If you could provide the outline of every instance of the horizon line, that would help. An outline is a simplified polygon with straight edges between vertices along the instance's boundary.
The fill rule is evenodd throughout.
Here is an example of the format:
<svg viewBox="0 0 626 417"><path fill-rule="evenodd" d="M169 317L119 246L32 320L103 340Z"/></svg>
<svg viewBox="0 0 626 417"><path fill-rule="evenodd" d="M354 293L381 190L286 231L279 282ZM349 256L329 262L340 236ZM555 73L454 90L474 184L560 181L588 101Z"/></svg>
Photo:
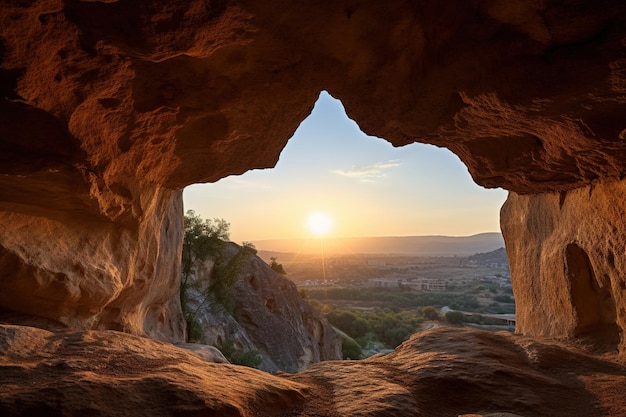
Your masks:
<svg viewBox="0 0 626 417"><path fill-rule="evenodd" d="M380 238L400 238L423 237L433 237L456 238L466 238L489 234L498 234L502 235L502 231L493 231L489 232L481 232L469 235L398 235L392 235L374 236L370 235L366 236L341 236L333 237L335 236L319 237L297 237L275 238L249 239L248 242L261 242L265 241L288 240L317 240L324 239L322 240L341 239L357 239Z"/></svg>

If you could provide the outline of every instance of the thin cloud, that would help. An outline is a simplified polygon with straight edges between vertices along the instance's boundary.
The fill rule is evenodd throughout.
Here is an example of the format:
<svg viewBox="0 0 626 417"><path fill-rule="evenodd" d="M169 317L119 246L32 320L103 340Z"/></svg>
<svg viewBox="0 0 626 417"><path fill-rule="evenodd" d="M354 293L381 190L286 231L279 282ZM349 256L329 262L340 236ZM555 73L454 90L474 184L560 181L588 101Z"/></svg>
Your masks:
<svg viewBox="0 0 626 417"><path fill-rule="evenodd" d="M330 172L335 174L359 180L361 182L375 182L383 177L387 176L387 171L392 168L403 165L399 159L394 159L369 165L357 167L353 167L348 170L337 169Z"/></svg>

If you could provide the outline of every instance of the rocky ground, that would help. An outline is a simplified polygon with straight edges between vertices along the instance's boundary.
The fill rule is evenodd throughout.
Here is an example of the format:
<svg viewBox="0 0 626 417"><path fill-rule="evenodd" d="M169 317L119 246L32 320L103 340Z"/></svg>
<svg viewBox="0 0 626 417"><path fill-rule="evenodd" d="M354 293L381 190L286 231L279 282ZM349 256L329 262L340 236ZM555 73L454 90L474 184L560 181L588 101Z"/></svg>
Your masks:
<svg viewBox="0 0 626 417"><path fill-rule="evenodd" d="M620 358L610 354L590 354L571 344L500 333L440 327L415 335L392 353L360 361L331 361L319 363L298 374L272 374L228 364L209 362L188 350L169 344L112 331L67 332L55 333L31 327L2 325L0 331L0 416L255 416L455 416L464 414L538 416L618 416L626 414L626 399L623 394L626 381L626 366Z"/></svg>

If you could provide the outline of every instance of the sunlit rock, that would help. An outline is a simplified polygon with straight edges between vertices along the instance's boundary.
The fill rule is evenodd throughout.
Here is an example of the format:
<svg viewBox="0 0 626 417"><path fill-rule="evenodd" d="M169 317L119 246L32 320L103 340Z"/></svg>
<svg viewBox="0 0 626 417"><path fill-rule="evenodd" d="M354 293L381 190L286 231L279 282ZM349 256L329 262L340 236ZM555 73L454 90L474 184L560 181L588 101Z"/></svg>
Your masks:
<svg viewBox="0 0 626 417"><path fill-rule="evenodd" d="M579 337L607 349L626 351L624 332L626 328L626 273L624 232L626 225L623 203L626 199L626 181L604 183L566 192L524 196L511 193L502 210L502 228L506 241L516 302L517 330L522 333L558 337Z"/></svg>
<svg viewBox="0 0 626 417"><path fill-rule="evenodd" d="M476 415L487 417L535 416L540 417L595 415L602 416L621 416L626 408L623 389L626 378L625 367L602 358L592 358L570 346L504 333L495 333L465 329L436 328L414 336L390 354L361 361L335 361L318 363L298 374L271 374L245 367L208 362L189 350L153 340L112 331L98 331L54 333L30 327L0 325L0 410L3 416L94 415L111 417L128 416L130 409L135 416L174 415L211 415L239 417L274 416L350 416L373 417L377 416L412 417L417 415L440 416Z"/></svg>
<svg viewBox="0 0 626 417"><path fill-rule="evenodd" d="M134 203L142 214L134 221L113 221L105 216L77 210L68 205L66 213L61 215L56 212L46 213L45 207L30 207L25 204L23 209L0 211L0 221L4 225L0 229L0 305L7 315L16 313L51 319L71 329L104 328L149 335L162 340L183 341L184 327L178 294L182 227L182 197L180 192L151 187L146 190L137 190L138 199ZM37 185L45 190L48 186L43 182ZM39 189L30 189L36 196Z"/></svg>

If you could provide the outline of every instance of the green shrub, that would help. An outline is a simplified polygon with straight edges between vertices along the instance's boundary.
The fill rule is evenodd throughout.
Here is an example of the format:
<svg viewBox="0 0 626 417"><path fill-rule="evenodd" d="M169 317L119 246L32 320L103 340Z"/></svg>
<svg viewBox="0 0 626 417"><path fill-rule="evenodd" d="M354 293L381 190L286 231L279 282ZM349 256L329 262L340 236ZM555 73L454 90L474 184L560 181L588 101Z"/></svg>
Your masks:
<svg viewBox="0 0 626 417"><path fill-rule="evenodd" d="M218 347L224 356L228 359L230 363L249 367L254 368L258 368L262 361L263 357L259 350L240 351L236 349L233 344L229 342L220 348Z"/></svg>
<svg viewBox="0 0 626 417"><path fill-rule="evenodd" d="M351 338L346 335L342 335L342 355L343 359L352 359L354 360L362 358L362 351L361 347L355 340Z"/></svg>
<svg viewBox="0 0 626 417"><path fill-rule="evenodd" d="M458 311L449 311L445 314L445 318L448 323L454 325L458 325L462 324L466 321L465 319L465 315L462 313Z"/></svg>
<svg viewBox="0 0 626 417"><path fill-rule="evenodd" d="M438 320L440 319L440 315L438 310L432 306L427 306L422 308L422 314L425 319L432 320Z"/></svg>
<svg viewBox="0 0 626 417"><path fill-rule="evenodd" d="M513 298L511 296L507 295L498 295L493 297L493 300L503 303L513 303L515 302Z"/></svg>
<svg viewBox="0 0 626 417"><path fill-rule="evenodd" d="M188 317L187 315L185 316L187 323L187 330L188 334L187 337L187 341L192 342L201 343L205 343L206 339L205 338L204 330L202 324L194 317Z"/></svg>

